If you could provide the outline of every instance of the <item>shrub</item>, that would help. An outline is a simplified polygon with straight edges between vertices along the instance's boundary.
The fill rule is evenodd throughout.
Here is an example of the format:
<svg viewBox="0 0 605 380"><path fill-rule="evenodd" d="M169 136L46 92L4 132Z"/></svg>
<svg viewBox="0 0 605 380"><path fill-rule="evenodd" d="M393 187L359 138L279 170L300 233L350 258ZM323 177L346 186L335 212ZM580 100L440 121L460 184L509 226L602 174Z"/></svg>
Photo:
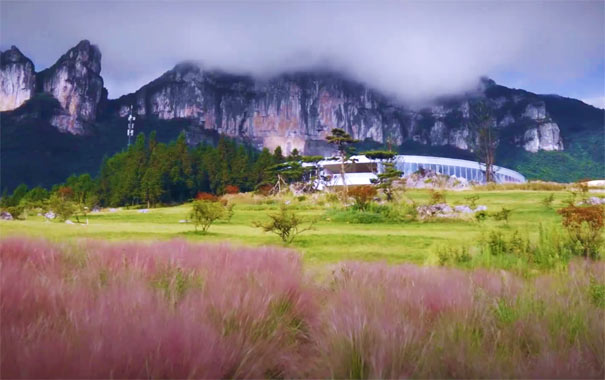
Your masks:
<svg viewBox="0 0 605 380"><path fill-rule="evenodd" d="M488 214L486 211L482 210L477 212L476 212L474 217L477 222L482 222L486 220L488 216Z"/></svg>
<svg viewBox="0 0 605 380"><path fill-rule="evenodd" d="M199 201L207 201L214 202L218 201L218 197L217 196L210 193L204 192L198 192L196 195L195 199Z"/></svg>
<svg viewBox="0 0 605 380"><path fill-rule="evenodd" d="M61 221L65 221L75 214L78 210L75 203L62 196L58 194L53 194L50 198L49 203L49 207L57 216Z"/></svg>
<svg viewBox="0 0 605 380"><path fill-rule="evenodd" d="M541 201L544 207L549 208L551 208L554 200L554 193L551 193L550 195L542 199L542 201Z"/></svg>
<svg viewBox="0 0 605 380"><path fill-rule="evenodd" d="M492 215L493 218L498 221L505 221L508 225L509 218L512 212L512 209L502 208L501 211L497 212L493 214Z"/></svg>
<svg viewBox="0 0 605 380"><path fill-rule="evenodd" d="M348 192L349 196L353 198L355 202L354 207L362 211L365 211L372 200L377 194L377 190L374 186L367 185L363 186L359 186L351 187Z"/></svg>
<svg viewBox="0 0 605 380"><path fill-rule="evenodd" d="M224 190L225 193L228 194L236 194L240 192L240 190L238 186L232 185L227 185Z"/></svg>
<svg viewBox="0 0 605 380"><path fill-rule="evenodd" d="M453 262L457 264L461 264L470 262L473 259L469 252L469 248L466 246L458 247L444 246L441 247L437 248L437 254L439 265L443 266L450 262Z"/></svg>
<svg viewBox="0 0 605 380"><path fill-rule="evenodd" d="M429 193L430 195L429 204L431 205L443 203L447 203L446 202L445 192L442 192L431 189Z"/></svg>
<svg viewBox="0 0 605 380"><path fill-rule="evenodd" d="M479 196L475 194L476 195L471 195L464 198L467 201L470 208L474 209L477 207L476 203L480 198Z"/></svg>
<svg viewBox="0 0 605 380"><path fill-rule="evenodd" d="M270 184L262 184L257 187L256 190L257 193L263 196L268 196L270 195L272 190L273 190L273 186Z"/></svg>
<svg viewBox="0 0 605 380"><path fill-rule="evenodd" d="M201 227L201 231L205 233L214 222L220 219L229 220L232 215L232 205L228 205L226 202L219 202L204 200L198 200L193 202L192 206L192 210L189 217L192 222L193 222L196 233L198 230L198 226Z"/></svg>
<svg viewBox="0 0 605 380"><path fill-rule="evenodd" d="M300 234L313 228L315 220L307 221L288 208L285 204L281 204L279 212L271 214L269 214L270 221L264 223L259 221L254 222L254 226L262 229L266 232L270 232L279 236L284 243L289 244ZM305 226L302 224L308 224Z"/></svg>
<svg viewBox="0 0 605 380"><path fill-rule="evenodd" d="M603 242L602 232L604 225L604 207L601 205L579 206L570 205L557 211L562 217L562 224L567 231L577 253L585 257L589 257L595 259L599 257Z"/></svg>

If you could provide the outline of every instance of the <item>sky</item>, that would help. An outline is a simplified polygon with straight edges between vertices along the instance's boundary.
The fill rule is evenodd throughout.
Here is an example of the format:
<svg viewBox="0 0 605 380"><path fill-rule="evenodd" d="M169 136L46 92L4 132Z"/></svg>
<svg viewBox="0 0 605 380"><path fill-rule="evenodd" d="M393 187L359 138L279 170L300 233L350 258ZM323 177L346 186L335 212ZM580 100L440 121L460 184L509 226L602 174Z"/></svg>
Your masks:
<svg viewBox="0 0 605 380"><path fill-rule="evenodd" d="M425 102L436 97L475 89L479 77L488 76L500 84L539 93L556 94L576 98L605 109L605 2L601 0L589 1L336 1L83 1L64 1L0 0L0 50L15 45L34 62L37 72L52 65L60 56L84 38L98 45L102 53L102 74L111 99L134 91L182 61L195 61L208 68L266 77L290 71L322 68L341 72L386 94L408 102Z"/></svg>

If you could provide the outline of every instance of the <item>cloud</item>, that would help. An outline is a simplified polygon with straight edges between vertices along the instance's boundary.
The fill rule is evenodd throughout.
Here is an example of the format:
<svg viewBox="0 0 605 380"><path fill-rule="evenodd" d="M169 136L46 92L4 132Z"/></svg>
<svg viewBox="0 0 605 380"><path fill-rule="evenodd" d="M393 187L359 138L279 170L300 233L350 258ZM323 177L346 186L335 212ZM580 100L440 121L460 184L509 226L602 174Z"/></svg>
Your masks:
<svg viewBox="0 0 605 380"><path fill-rule="evenodd" d="M598 97L586 98L580 100L584 102L584 103L589 104L593 106L601 109L605 109L605 96L596 96Z"/></svg>
<svg viewBox="0 0 605 380"><path fill-rule="evenodd" d="M375 88L408 101L421 101L474 88L480 75L494 76L504 72L514 72L522 78L558 81L571 81L603 62L604 36L603 23L604 3L600 1L540 2L390 2L384 1L280 2L276 1L238 2L155 1L109 2L59 1L1 2L0 45L3 49L14 43L36 63L37 70L50 65L66 50L85 38L98 45L103 53L103 76L112 98L133 91L184 59L203 62L206 67L266 77L283 72L321 67L340 71Z"/></svg>

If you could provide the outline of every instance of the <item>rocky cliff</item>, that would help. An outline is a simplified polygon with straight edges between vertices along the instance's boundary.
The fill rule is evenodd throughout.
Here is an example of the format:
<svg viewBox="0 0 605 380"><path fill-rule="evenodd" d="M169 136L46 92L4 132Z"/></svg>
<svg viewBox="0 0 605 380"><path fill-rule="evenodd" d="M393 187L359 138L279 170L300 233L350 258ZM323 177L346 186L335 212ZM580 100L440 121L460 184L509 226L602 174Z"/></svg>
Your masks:
<svg viewBox="0 0 605 380"><path fill-rule="evenodd" d="M125 117L131 104L140 116L164 119L184 118L192 121L191 133L198 129L212 130L221 134L248 139L258 145L273 148L279 145L287 152L295 148L308 153L325 153L327 147L321 144L333 128L342 128L359 140L370 140L382 143L389 142L395 145L408 141L437 146L449 145L463 150L474 151L478 138L472 111L479 103L486 104L491 111L495 130L514 131L506 134L518 145L531 152L542 150L563 150L563 143L558 125L547 112L544 104L534 94L518 95L513 92L494 95L489 90L498 86L490 80L482 80L476 91L457 98L437 100L433 106L422 109L412 109L365 86L348 80L334 73L302 73L282 75L266 81L258 81L248 77L231 75L214 71L205 71L195 64L180 64L138 91L114 101L114 108L119 116Z"/></svg>
<svg viewBox="0 0 605 380"><path fill-rule="evenodd" d="M100 75L101 67L101 53L97 46L91 45L89 41L84 40L61 57L53 66L39 74L39 81L42 91L52 94L59 102L65 112L54 116L51 121L52 125L56 126L59 130L76 134L86 133L86 124L95 120L97 115L97 108L103 93L103 80Z"/></svg>
<svg viewBox="0 0 605 380"><path fill-rule="evenodd" d="M20 106L32 97L35 91L36 77L34 66L31 60L24 56L18 48L13 45L10 49L0 54L0 111L12 110Z"/></svg>
<svg viewBox="0 0 605 380"><path fill-rule="evenodd" d="M342 128L357 139L397 145L410 141L431 146L452 147L471 152L476 149L478 132L474 116L478 107L485 104L489 110L495 133L500 140L520 147L530 152L564 150L564 137L559 124L539 95L496 85L492 80L482 79L474 91L459 96L435 100L432 105L424 108L413 108L336 73L314 72L283 74L268 80L263 80L204 69L195 64L180 64L132 94L107 102L101 71L101 51L87 41L82 41L60 58L54 65L36 75L32 63L15 48L2 53L1 87L2 95L0 103L2 110L12 110L22 105L35 91L48 93L58 100L62 110L53 114L49 121L61 131L84 135L97 117L124 117L132 104L142 123L148 119L163 120L183 119L189 121L188 135L192 144L198 142L196 136L207 130L247 140L259 147L264 146L272 149L279 145L286 153L295 148L306 153L328 153L330 148L325 144L325 138L333 128Z"/></svg>

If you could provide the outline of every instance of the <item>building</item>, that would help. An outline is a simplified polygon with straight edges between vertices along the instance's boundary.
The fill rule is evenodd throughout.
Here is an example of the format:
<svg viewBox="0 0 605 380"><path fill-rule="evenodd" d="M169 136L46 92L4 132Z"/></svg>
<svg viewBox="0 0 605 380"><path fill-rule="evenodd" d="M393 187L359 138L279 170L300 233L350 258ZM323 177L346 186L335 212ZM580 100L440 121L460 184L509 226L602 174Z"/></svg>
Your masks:
<svg viewBox="0 0 605 380"><path fill-rule="evenodd" d="M465 179L470 182L485 183L485 165L474 161L439 157L407 155L399 155L394 157L394 162L397 169L403 172L405 177L422 169ZM373 160L361 155L350 157L345 164L345 180L347 185L366 185L371 184L371 180L377 178L375 174L383 171L383 163L379 160ZM320 161L317 165L320 169L320 179L319 187L342 186L340 159L332 158ZM494 165L495 180L499 183L519 183L526 182L525 177L518 172ZM305 164L305 166L312 166L312 164Z"/></svg>

